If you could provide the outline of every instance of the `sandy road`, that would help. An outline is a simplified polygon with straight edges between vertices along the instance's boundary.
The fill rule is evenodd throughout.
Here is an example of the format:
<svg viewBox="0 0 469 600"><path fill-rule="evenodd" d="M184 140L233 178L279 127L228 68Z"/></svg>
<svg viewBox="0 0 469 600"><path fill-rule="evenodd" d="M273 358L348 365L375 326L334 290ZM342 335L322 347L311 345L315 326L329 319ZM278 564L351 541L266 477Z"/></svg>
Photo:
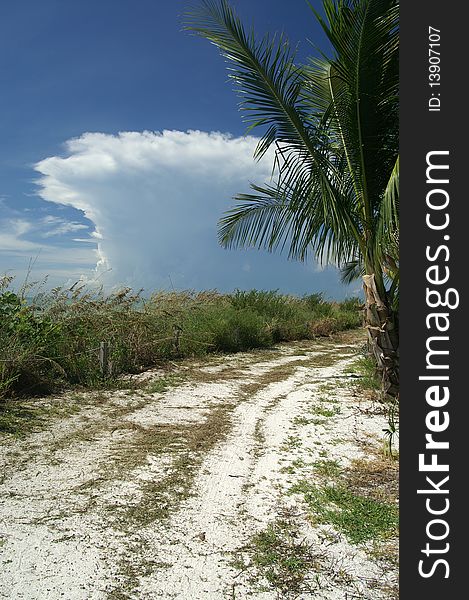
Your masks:
<svg viewBox="0 0 469 600"><path fill-rule="evenodd" d="M301 494L291 492L296 482L314 477L313 465L325 460L344 469L355 459L367 458L371 447L380 447L385 420L381 411L352 390L350 371L363 337L353 332L339 339L286 345L275 350L212 358L206 362L186 362L165 377L168 387L158 392L161 373L153 370L141 376L140 388L109 393L69 395L39 402L50 403L50 418L35 432L22 439L6 438L0 450L3 462L0 533L0 597L30 600L156 598L180 599L313 598L328 600L393 598L397 576L392 565L376 560L364 546L354 545L331 527L312 523ZM274 584L256 565L253 537L279 520L292 523L304 549L308 549L312 569L303 571L301 584L291 589ZM70 403L69 415L54 416L54 403Z"/></svg>

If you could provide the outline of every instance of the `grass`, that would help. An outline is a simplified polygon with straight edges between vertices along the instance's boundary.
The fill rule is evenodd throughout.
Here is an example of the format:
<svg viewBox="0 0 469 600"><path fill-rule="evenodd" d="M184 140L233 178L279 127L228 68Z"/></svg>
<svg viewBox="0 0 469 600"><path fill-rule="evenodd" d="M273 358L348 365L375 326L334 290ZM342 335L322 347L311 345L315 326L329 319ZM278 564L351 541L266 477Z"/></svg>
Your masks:
<svg viewBox="0 0 469 600"><path fill-rule="evenodd" d="M307 425L313 422L313 419L309 419L305 417L301 416L297 416L296 418L295 416L292 422L295 425Z"/></svg>
<svg viewBox="0 0 469 600"><path fill-rule="evenodd" d="M315 295L301 298L256 290L226 294L215 292L182 292L156 293L146 298L128 288L106 295L102 290L88 290L78 284L66 289L57 288L48 292L26 286L12 292L13 278L3 277L0 281L0 400L10 397L42 395L73 385L95 388L110 387L123 373L137 373L150 366L188 357L203 357L210 353L236 352L260 348L270 348L277 342L317 338L360 326L359 300L349 300L339 303L324 301L321 296ZM109 343L109 373L102 374L99 359L99 348L102 341Z"/></svg>
<svg viewBox="0 0 469 600"><path fill-rule="evenodd" d="M371 356L367 355L363 355L354 362L346 371L357 377L353 384L358 389L370 393L377 396L381 393L381 384L377 376L376 366Z"/></svg>
<svg viewBox="0 0 469 600"><path fill-rule="evenodd" d="M336 460L324 459L319 459L313 463L313 467L315 472L324 477L331 478L336 478L340 475L342 470L339 464Z"/></svg>
<svg viewBox="0 0 469 600"><path fill-rule="evenodd" d="M320 416L327 418L331 418L331 417L335 416L341 412L341 408L337 406L333 406L332 408L328 408L322 405L316 405L308 409L308 413L309 412L315 415Z"/></svg>
<svg viewBox="0 0 469 600"><path fill-rule="evenodd" d="M171 458L170 467L165 475L140 483L141 497L136 504L123 507L119 505L110 507L113 517L120 529L124 528L131 532L137 531L155 521L162 521L178 508L179 504L190 495L194 476L205 455L218 442L222 439L229 429L232 408L232 404L224 404L212 409L204 421L188 425L174 424L161 424L148 429L134 426L135 430L131 443L125 447L120 441L115 451L119 453L119 460L105 470L102 476L107 480L124 475L145 464L148 456L167 456Z"/></svg>
<svg viewBox="0 0 469 600"><path fill-rule="evenodd" d="M206 455L229 431L233 404L221 404L211 410L204 421L188 425L178 424L165 424L147 428L136 426L129 444L123 444L121 440L115 444L116 459L109 465L104 466L99 478L103 481L109 481L132 478L132 472L146 465L148 456L160 457L166 462L165 472L139 482L139 495L137 501L131 502L122 499L118 502L107 505L105 514L111 526L124 533L129 539L129 552L123 554L117 562L120 581L108 595L108 599L117 600L132 597L142 575L172 566L167 563L158 562L151 558L151 552L144 534L145 528L156 522L164 522L179 509L181 503L193 494L193 482Z"/></svg>
<svg viewBox="0 0 469 600"><path fill-rule="evenodd" d="M386 502L395 506L399 497L398 480L398 475L399 467L398 463L386 456L381 455L375 448L371 447L368 450L369 458L353 460L347 474L347 483L350 488L355 490L362 495L369 497L381 502Z"/></svg>
<svg viewBox="0 0 469 600"><path fill-rule="evenodd" d="M4 402L0 410L0 432L16 436L20 436L32 432L46 423L52 418L58 418L72 415L79 412L82 407L80 403L72 398L59 404L55 402L48 405L40 404L36 404L33 400L28 402L10 399Z"/></svg>
<svg viewBox="0 0 469 600"><path fill-rule="evenodd" d="M398 459L398 452L394 446L399 433L399 398L389 397L383 391L381 383L378 378L375 364L371 356L367 355L363 355L358 359L349 367L348 372L358 377L352 384L357 393L370 397L380 403L387 421L387 426L383 428L384 443L385 451L391 458Z"/></svg>
<svg viewBox="0 0 469 600"><path fill-rule="evenodd" d="M281 448L283 451L287 451L296 449L301 447L303 443L301 439L298 435L289 435L282 445Z"/></svg>
<svg viewBox="0 0 469 600"><path fill-rule="evenodd" d="M315 587L314 569L318 561L318 556L313 550L311 545L304 540L295 523L292 519L280 518L269 524L266 528L252 537L247 545L243 548L244 554L248 553L249 561L241 552L232 565L241 572L250 571L250 581L263 591L275 590L277 598L292 598L303 592L311 591Z"/></svg>
<svg viewBox="0 0 469 600"><path fill-rule="evenodd" d="M175 387L184 383L184 379L181 375L177 374L169 374L169 375L153 380L150 384L145 387L144 391L149 394L162 393L171 387Z"/></svg>
<svg viewBox="0 0 469 600"><path fill-rule="evenodd" d="M336 531L341 532L352 544L362 544L372 541L377 549L376 544L398 536L398 510L396 502L398 497L398 466L395 461L377 452L373 446L368 451L369 458L352 460L350 466L345 469L337 461L323 458L313 463L313 472L321 478L316 484L308 480L299 481L289 491L302 495L309 509L312 521L318 523L332 525ZM393 562L396 557L389 557Z"/></svg>
<svg viewBox="0 0 469 600"><path fill-rule="evenodd" d="M305 468L307 465L303 459L295 459L287 466L281 468L280 471L281 473L294 474L298 471L297 470Z"/></svg>
<svg viewBox="0 0 469 600"><path fill-rule="evenodd" d="M306 502L313 512L316 522L324 524L329 524L345 535L350 542L356 544L361 544L371 540L386 539L397 535L398 523L398 515L397 508L385 502L353 492L347 487L343 485L333 485L317 486L305 482L297 485L293 490L302 492Z"/></svg>

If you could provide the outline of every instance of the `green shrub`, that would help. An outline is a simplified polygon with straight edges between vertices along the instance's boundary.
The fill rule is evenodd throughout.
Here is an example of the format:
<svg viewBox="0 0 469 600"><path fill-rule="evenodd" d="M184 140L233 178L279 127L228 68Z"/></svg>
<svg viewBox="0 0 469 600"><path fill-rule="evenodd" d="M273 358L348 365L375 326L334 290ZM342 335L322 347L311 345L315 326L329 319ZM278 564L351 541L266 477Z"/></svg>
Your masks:
<svg viewBox="0 0 469 600"><path fill-rule="evenodd" d="M26 390L41 389L47 391L49 387L47 383L61 374L61 370L49 354L49 350L54 347L61 335L61 325L52 321L48 315L34 310L21 296L9 291L5 291L0 296L0 397L13 386Z"/></svg>
<svg viewBox="0 0 469 600"><path fill-rule="evenodd" d="M229 296L231 304L234 308L239 310L246 309L250 309L258 314L270 319L290 319L294 317L295 309L295 299L288 296L278 294L278 291L260 291L256 290L244 291L237 290L235 293Z"/></svg>
<svg viewBox="0 0 469 600"><path fill-rule="evenodd" d="M215 348L219 351L226 352L235 352L257 348L264 348L272 345L273 339L267 327L266 320L260 315L252 310L244 309L228 311L227 315L223 318L214 323L215 327L213 331Z"/></svg>
<svg viewBox="0 0 469 600"><path fill-rule="evenodd" d="M359 300L348 300L342 303L328 303L319 293L301 298L280 294L276 291L238 291L224 295L214 291L157 293L146 299L128 288L106 295L102 290L90 291L75 285L68 289L55 288L49 292L42 292L26 302L24 292L14 293L8 289L11 279L0 279L0 398L15 394L43 394L69 384L100 386L103 382L99 359L100 341L108 342L112 378L122 373L136 372L157 362L187 356L202 356L210 352L232 352L268 347L277 342L307 339L360 325Z"/></svg>

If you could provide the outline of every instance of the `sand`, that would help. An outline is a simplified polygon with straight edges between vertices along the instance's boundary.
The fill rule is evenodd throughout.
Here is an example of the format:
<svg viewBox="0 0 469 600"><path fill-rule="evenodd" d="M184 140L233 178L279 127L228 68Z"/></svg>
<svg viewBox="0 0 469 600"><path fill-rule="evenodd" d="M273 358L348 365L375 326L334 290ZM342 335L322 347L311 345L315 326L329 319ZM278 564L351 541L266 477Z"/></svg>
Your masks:
<svg viewBox="0 0 469 600"><path fill-rule="evenodd" d="M147 388L100 393L64 394L53 399L35 400L50 405L70 402L75 408L69 415L52 416L24 438L4 436L0 450L2 464L0 539L0 597L33 600L96 600L117 598L238 599L312 598L322 600L393 599L398 577L394 566L376 558L366 545L356 546L329 525L313 523L302 495L291 491L296 482L313 477L311 465L325 457L346 469L354 459L367 458L372 448L382 449L385 418L379 406L364 394L357 393L350 370L364 337L353 333L340 339L283 345L273 351L244 353L176 364L166 391L151 394ZM291 593L277 590L250 564L252 537L279 519L292 521L315 559L301 589ZM161 376L161 370L154 369L139 377L147 386ZM313 418L323 408L328 417Z"/></svg>

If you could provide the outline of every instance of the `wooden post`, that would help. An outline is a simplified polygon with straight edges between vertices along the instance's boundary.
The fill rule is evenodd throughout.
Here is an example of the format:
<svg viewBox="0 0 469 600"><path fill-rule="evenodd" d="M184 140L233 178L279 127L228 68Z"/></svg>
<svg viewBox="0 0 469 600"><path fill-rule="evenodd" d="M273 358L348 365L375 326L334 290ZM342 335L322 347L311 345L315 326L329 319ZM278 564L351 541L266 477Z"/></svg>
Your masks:
<svg viewBox="0 0 469 600"><path fill-rule="evenodd" d="M180 351L180 337L182 329L179 325L174 325L173 330L173 344L174 350L177 355L179 355Z"/></svg>
<svg viewBox="0 0 469 600"><path fill-rule="evenodd" d="M99 354L100 366L102 377L104 380L109 374L109 343L102 341L100 344L100 350Z"/></svg>

